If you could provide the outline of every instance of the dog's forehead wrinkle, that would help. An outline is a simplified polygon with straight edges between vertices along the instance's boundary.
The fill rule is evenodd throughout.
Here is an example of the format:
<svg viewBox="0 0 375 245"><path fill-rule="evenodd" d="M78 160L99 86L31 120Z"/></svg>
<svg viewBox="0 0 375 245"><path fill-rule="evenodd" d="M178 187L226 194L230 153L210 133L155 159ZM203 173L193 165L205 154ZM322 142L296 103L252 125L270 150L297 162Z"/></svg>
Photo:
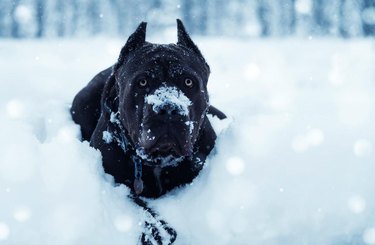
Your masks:
<svg viewBox="0 0 375 245"><path fill-rule="evenodd" d="M171 65L175 63L180 63L184 67L189 67L195 70L200 74L202 74L202 79L207 80L210 70L203 56L198 56L191 50L183 46L175 44L160 44L146 43L145 45L131 53L127 58L124 65L132 67L134 68L128 68L132 70L136 70L140 67L143 67L151 65L162 65L164 62L164 66L167 64ZM168 72L167 70L167 74L172 75Z"/></svg>
<svg viewBox="0 0 375 245"><path fill-rule="evenodd" d="M192 74L189 74L198 77L204 82L208 77L209 72L207 70L206 65L200 58L196 57L191 57L190 53L182 47L175 45L156 45L146 46L145 49L146 51L139 56L134 55L133 57L129 58L125 69L130 76L132 71L139 71L139 67L148 67L147 74L153 78L161 78L164 74L164 76L175 77L179 75L183 75L184 72Z"/></svg>
<svg viewBox="0 0 375 245"><path fill-rule="evenodd" d="M175 77L175 75L182 75L184 71L184 66L180 65L182 64L176 63L178 64L173 64L169 67L168 71L168 75L172 77Z"/></svg>
<svg viewBox="0 0 375 245"><path fill-rule="evenodd" d="M177 61L183 59L191 58L192 57L189 50L175 44L149 44L151 45L146 45L142 48L136 51L128 58L128 62L133 60L136 59L140 59L140 62L151 58L152 60L159 59L168 59ZM197 57L198 60L202 60L201 59Z"/></svg>

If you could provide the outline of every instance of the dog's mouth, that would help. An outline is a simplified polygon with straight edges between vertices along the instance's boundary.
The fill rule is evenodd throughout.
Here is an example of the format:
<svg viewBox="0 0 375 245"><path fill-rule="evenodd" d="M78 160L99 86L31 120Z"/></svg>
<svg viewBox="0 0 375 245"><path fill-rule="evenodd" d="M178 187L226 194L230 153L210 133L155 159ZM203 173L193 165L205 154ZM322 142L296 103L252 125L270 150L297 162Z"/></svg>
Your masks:
<svg viewBox="0 0 375 245"><path fill-rule="evenodd" d="M141 150L139 155L144 159L155 164L165 161L165 159L178 159L191 156L193 151L193 148L191 140L191 136L186 128L187 127L176 127L172 128L167 126L163 127L160 127L154 130L150 129L143 129L141 133L141 138L139 146Z"/></svg>
<svg viewBox="0 0 375 245"><path fill-rule="evenodd" d="M180 155L180 150L178 146L176 144L164 143L160 143L162 144L157 144L152 148L148 150L141 148L137 150L137 154L142 158L143 162L143 164L151 166L161 166L159 167L175 166L185 158L186 157L181 154Z"/></svg>
<svg viewBox="0 0 375 245"><path fill-rule="evenodd" d="M186 139L186 137L182 137L179 133L176 137L176 134L168 133L166 134L160 135L159 137L155 137L155 140L145 145L145 153L152 157L165 156L169 156L169 155L178 157L181 156L188 156L190 153L188 141L190 141L190 139Z"/></svg>
<svg viewBox="0 0 375 245"><path fill-rule="evenodd" d="M147 155L148 153L151 157L166 156L170 155L174 156L178 156L182 154L181 150L178 144L174 138L168 135L164 135L160 137L159 138L151 147L147 149Z"/></svg>

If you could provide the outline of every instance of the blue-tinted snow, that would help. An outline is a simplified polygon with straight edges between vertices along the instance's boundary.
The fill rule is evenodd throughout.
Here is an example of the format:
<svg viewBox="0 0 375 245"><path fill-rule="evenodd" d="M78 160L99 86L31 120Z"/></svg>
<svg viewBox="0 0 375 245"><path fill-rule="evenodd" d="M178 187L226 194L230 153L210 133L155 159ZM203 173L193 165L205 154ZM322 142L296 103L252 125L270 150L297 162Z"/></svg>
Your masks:
<svg viewBox="0 0 375 245"><path fill-rule="evenodd" d="M212 69L209 85L211 104L224 111L231 118L226 122L214 121L214 126L220 130L216 148L198 178L190 185L150 203L178 232L178 244L375 244L375 148L375 105L374 101L375 87L375 52L372 40L345 41L312 39L252 40L198 39L197 42ZM115 187L110 176L103 174L100 153L78 140L79 128L70 119L69 104L76 93L99 71L111 65L115 60L123 41L105 39L56 41L0 41L1 88L0 93L0 243L13 244L135 244L140 234L139 222L144 218L142 211L125 197L130 191L124 186Z"/></svg>

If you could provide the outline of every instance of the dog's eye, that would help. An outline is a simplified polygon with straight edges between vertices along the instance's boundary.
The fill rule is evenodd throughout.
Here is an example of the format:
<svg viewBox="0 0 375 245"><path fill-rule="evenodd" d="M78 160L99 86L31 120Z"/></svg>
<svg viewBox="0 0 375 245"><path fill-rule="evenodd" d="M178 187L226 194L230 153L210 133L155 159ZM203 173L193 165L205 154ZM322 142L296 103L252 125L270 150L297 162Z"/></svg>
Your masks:
<svg viewBox="0 0 375 245"><path fill-rule="evenodd" d="M139 86L142 87L148 86L147 85L148 83L146 79L142 79L138 81Z"/></svg>
<svg viewBox="0 0 375 245"><path fill-rule="evenodd" d="M185 81L185 85L190 88L193 87L193 83L194 84L192 80L193 79L186 78Z"/></svg>

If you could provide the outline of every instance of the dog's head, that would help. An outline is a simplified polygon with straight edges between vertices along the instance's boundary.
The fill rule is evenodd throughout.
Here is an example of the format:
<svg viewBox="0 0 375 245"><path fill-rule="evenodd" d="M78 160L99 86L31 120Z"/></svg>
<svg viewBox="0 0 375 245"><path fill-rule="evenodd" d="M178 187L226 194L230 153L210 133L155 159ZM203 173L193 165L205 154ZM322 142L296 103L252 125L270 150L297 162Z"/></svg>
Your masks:
<svg viewBox="0 0 375 245"><path fill-rule="evenodd" d="M114 67L112 76L115 80L116 96L120 122L126 130L139 155L145 159L153 161L170 156L175 158L192 155L194 146L197 140L209 106L207 85L210 69L201 53L187 33L181 21L177 19L178 33L178 44L154 44L145 41L146 23L141 23L137 29L129 38L122 50L118 61Z"/></svg>

